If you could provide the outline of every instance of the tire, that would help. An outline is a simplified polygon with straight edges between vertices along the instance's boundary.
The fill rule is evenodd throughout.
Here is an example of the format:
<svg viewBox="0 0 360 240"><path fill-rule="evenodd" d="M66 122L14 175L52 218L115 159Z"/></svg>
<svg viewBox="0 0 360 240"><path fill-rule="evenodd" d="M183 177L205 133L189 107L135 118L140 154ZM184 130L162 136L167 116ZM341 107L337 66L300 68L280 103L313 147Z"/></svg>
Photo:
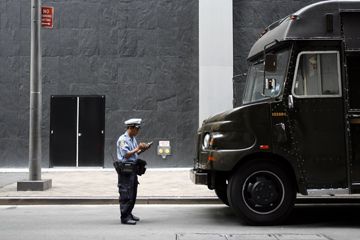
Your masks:
<svg viewBox="0 0 360 240"><path fill-rule="evenodd" d="M235 172L230 180L227 193L229 203L236 215L237 215L246 223L252 225L273 225L278 224L285 220L289 215L293 208L296 195L296 190L294 182L284 169L271 160L257 160L246 163Z"/></svg>
<svg viewBox="0 0 360 240"><path fill-rule="evenodd" d="M215 188L215 192L218 197L225 205L229 206L229 203L227 195L227 186L226 179L221 179L221 181L217 181L216 184Z"/></svg>

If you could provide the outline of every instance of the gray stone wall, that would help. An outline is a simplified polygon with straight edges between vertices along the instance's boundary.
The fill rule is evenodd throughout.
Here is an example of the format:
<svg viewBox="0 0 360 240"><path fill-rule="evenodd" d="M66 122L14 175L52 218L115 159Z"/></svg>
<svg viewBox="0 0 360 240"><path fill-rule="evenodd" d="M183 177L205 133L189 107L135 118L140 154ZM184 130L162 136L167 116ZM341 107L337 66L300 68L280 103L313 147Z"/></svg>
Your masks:
<svg viewBox="0 0 360 240"><path fill-rule="evenodd" d="M264 29L272 23L298 10L303 7L312 3L319 2L319 0L233 0L233 41L234 48L233 52L234 62L234 76L240 74L247 72L247 57L251 47L260 36ZM245 83L244 81L234 81L234 105L239 106L242 101L242 96Z"/></svg>
<svg viewBox="0 0 360 240"><path fill-rule="evenodd" d="M145 120L138 140L154 141L154 147L144 154L143 158L148 160L150 167L191 166L194 155L195 138L198 122L198 0L44 0L43 5L53 6L55 10L54 29L42 29L43 66L43 117L42 128L43 150L43 167L49 167L49 145L50 95L90 95L97 94L106 96L105 167L111 167L110 152L115 151L115 140L125 131L123 121L131 117L139 117ZM30 0L0 0L0 167L26 167L28 163L29 88L30 50ZM170 140L174 154L164 161L156 155L157 140Z"/></svg>

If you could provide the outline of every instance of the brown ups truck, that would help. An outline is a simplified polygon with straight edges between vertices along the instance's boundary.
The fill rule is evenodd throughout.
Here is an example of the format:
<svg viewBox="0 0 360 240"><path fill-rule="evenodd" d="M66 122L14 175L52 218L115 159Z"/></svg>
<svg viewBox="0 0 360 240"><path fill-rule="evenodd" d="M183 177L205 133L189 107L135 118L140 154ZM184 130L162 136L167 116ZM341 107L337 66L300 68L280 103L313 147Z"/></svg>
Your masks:
<svg viewBox="0 0 360 240"><path fill-rule="evenodd" d="M248 57L249 65L242 105L238 107L205 120L198 131L197 152L191 176L195 184L204 184L215 191L219 198L247 223L260 225L269 224L276 224L284 220L291 212L297 194L317 196L360 193L360 8L360 1L343 1L320 2L308 6L270 25L252 47Z"/></svg>

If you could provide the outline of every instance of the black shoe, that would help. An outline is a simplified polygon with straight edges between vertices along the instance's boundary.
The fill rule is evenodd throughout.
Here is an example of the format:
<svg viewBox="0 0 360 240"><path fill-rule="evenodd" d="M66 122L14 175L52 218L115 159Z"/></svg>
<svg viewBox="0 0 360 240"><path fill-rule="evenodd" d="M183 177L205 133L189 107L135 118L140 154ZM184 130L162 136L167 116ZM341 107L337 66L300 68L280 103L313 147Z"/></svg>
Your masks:
<svg viewBox="0 0 360 240"><path fill-rule="evenodd" d="M135 216L131 214L131 219L135 221L140 221L140 218Z"/></svg>
<svg viewBox="0 0 360 240"><path fill-rule="evenodd" d="M135 221L132 219L128 219L126 220L121 220L121 223L124 224L132 225L136 225L136 221Z"/></svg>

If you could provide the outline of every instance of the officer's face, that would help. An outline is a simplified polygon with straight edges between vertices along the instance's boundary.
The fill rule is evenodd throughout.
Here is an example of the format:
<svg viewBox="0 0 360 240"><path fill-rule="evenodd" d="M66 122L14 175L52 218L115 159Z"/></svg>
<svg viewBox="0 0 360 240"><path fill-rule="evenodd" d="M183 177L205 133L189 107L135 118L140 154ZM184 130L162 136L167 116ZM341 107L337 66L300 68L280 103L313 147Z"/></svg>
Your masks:
<svg viewBox="0 0 360 240"><path fill-rule="evenodd" d="M129 127L128 129L130 137L131 136L136 136L138 134L139 130L139 128L133 127Z"/></svg>

